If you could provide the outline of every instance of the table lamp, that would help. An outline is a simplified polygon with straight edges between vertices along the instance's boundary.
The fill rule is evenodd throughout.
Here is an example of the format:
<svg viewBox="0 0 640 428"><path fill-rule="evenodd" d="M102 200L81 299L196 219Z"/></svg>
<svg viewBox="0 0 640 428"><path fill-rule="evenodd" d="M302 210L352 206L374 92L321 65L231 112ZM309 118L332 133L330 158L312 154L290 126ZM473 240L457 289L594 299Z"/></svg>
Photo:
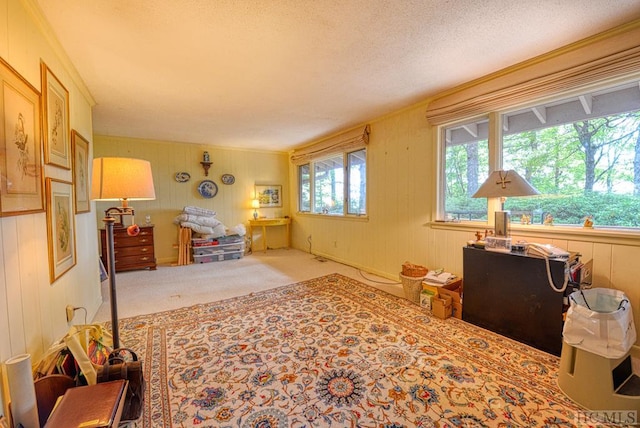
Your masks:
<svg viewBox="0 0 640 428"><path fill-rule="evenodd" d="M501 210L495 212L495 235L499 237L509 237L510 212L504 210L504 204L507 197L526 196L538 195L540 192L532 186L514 170L496 170L491 173L487 179L478 189L472 197L475 198L486 198L499 197L501 201Z"/></svg>
<svg viewBox="0 0 640 428"><path fill-rule="evenodd" d="M119 335L117 309L113 230L116 219L109 214L116 211L122 220L122 215L133 215L133 210L128 204L128 200L154 200L155 196L151 166L148 161L130 158L105 157L93 159L93 166L91 190L91 199L99 201L120 201L122 206L108 209L103 220L105 224L107 245L106 250L107 265L109 281L112 332L114 349L119 347Z"/></svg>
<svg viewBox="0 0 640 428"><path fill-rule="evenodd" d="M254 210L253 216L254 220L257 220L258 216L258 214L257 210L260 206L260 203L258 199L253 199L251 203L251 206Z"/></svg>

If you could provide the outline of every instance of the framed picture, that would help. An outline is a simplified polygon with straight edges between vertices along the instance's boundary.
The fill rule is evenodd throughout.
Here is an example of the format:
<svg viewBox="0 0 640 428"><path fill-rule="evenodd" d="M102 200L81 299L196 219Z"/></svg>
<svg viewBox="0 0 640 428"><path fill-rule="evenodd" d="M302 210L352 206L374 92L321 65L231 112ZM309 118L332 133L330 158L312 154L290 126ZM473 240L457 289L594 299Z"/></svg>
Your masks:
<svg viewBox="0 0 640 428"><path fill-rule="evenodd" d="M71 169L71 160L69 130L69 94L67 90L43 61L41 64L43 118L45 163L55 165L67 169Z"/></svg>
<svg viewBox="0 0 640 428"><path fill-rule="evenodd" d="M256 199L259 199L260 208L278 207L282 206L282 185L255 185L255 191Z"/></svg>
<svg viewBox="0 0 640 428"><path fill-rule="evenodd" d="M89 148L89 142L76 131L72 129L72 156L73 162L72 167L75 202L75 212L76 214L90 211L90 200L89 193L88 170Z"/></svg>
<svg viewBox="0 0 640 428"><path fill-rule="evenodd" d="M75 231L75 221L73 195L73 186L71 182L46 177L47 213L47 224L49 259L49 263L50 283L53 283L76 264Z"/></svg>
<svg viewBox="0 0 640 428"><path fill-rule="evenodd" d="M40 93L11 67L7 62L0 58L0 107L1 111L0 132L1 136L0 145L0 216L19 215L44 211L44 182L42 170L41 146L41 138Z"/></svg>

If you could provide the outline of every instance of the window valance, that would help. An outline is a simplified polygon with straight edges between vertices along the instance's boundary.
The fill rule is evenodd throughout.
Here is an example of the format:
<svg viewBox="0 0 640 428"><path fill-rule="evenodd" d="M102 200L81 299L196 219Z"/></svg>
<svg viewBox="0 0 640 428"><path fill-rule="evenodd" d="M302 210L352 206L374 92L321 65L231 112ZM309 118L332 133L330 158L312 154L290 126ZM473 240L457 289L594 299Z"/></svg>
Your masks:
<svg viewBox="0 0 640 428"><path fill-rule="evenodd" d="M295 150L291 156L291 161L296 165L301 165L315 159L335 153L350 151L354 151L363 148L369 143L370 125L366 124L363 129L362 127L340 134L336 136L305 147Z"/></svg>
<svg viewBox="0 0 640 428"><path fill-rule="evenodd" d="M628 24L568 46L473 82L434 100L428 106L426 116L431 124L437 125L463 118L500 110L537 99L554 95L579 87L615 79L637 73L640 69L640 19Z"/></svg>

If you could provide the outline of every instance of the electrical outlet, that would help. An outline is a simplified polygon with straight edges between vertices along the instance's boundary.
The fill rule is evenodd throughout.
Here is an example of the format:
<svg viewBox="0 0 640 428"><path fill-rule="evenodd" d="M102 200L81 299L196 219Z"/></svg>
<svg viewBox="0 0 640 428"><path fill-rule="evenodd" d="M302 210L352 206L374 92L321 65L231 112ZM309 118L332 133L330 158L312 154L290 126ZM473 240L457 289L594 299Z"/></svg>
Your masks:
<svg viewBox="0 0 640 428"><path fill-rule="evenodd" d="M73 320L75 310L74 306L70 305L67 305L66 308L66 318L67 322L71 322L72 318Z"/></svg>

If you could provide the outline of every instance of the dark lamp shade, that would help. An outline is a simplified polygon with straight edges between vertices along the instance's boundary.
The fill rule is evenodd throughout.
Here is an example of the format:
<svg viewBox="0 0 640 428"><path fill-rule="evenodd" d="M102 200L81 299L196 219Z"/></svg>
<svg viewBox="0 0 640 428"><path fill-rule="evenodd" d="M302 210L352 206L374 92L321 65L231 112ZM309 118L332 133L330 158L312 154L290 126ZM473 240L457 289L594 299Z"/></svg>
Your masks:
<svg viewBox="0 0 640 428"><path fill-rule="evenodd" d="M472 197L477 198L510 197L539 195L541 193L532 186L514 170L497 170L492 172L485 182L481 185Z"/></svg>
<svg viewBox="0 0 640 428"><path fill-rule="evenodd" d="M150 162L141 159L106 157L104 158L97 158L93 160L92 182L91 189L91 199L107 201L112 200L155 200L155 193Z"/></svg>

